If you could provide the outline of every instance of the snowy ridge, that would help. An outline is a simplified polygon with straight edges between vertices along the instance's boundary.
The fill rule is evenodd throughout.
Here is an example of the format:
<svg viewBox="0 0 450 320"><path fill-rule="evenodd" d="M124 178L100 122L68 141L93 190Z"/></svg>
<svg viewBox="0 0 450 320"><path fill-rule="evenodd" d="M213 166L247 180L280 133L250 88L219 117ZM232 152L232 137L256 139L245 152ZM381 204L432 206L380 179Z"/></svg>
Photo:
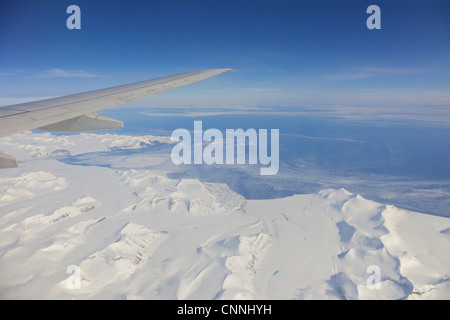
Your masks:
<svg viewBox="0 0 450 320"><path fill-rule="evenodd" d="M103 222L107 217L102 217L97 219L91 219L82 221L71 227L67 229L63 232L57 235L53 243L47 247L42 249L42 251L51 253L54 257L54 253L66 251L67 252L83 242L86 235L89 230L97 224Z"/></svg>
<svg viewBox="0 0 450 320"><path fill-rule="evenodd" d="M140 173L135 170L127 170L122 173L122 180L127 185L134 189L134 194L141 200L126 210L136 210L137 207L148 206L153 210L160 211L168 211L175 214L200 215L228 215L239 211L244 203L244 198L231 191L225 184L203 183L194 179L190 179L172 180L158 176L150 176L147 174Z"/></svg>
<svg viewBox="0 0 450 320"><path fill-rule="evenodd" d="M297 257L291 252L276 252L273 256L292 263L281 268L275 266L267 271L265 276L273 280L277 278L279 287L275 288L276 282L269 281L271 288L271 298L316 298L333 297L339 299L393 299L416 298L419 293L426 291L429 296L421 294L421 298L441 298L449 296L448 277L448 267L450 262L446 254L450 248L449 240L442 231L449 222L447 218L428 216L405 211L404 221L398 216L399 222L422 229L423 238L414 245L406 245L410 239L394 239L401 236L392 226L392 214L400 210L392 206L386 206L349 193L345 190L340 190L324 190L317 195L305 196L296 196L289 198L264 201L263 206L273 205L283 218L279 217L274 220L274 229L289 235L276 237L280 244L279 249L290 243L301 252ZM373 265L379 266L381 271L380 289L370 289L367 285L368 275L367 268ZM295 200L307 204L299 210L293 210L286 204ZM403 236L413 238L418 235L406 229ZM319 255L321 261L329 261L328 266L316 262ZM411 220L422 219L422 223L415 225ZM322 214L321 226L315 225ZM290 286L291 296L285 296ZM408 272L409 265L416 273ZM395 248L400 242L401 252ZM304 212L303 217L293 212ZM429 286L433 287L435 291L429 291ZM316 255L313 260L308 254ZM413 255L412 261L405 260ZM304 276L315 275L312 279ZM429 248L430 242L436 245ZM395 224L397 229L402 224ZM308 231L313 229L317 234ZM255 204L260 207L257 200Z"/></svg>
<svg viewBox="0 0 450 320"><path fill-rule="evenodd" d="M117 282L124 282L138 270L145 266L152 253L163 239L165 234L156 232L144 226L141 226L130 223L120 230L119 238L102 250L95 253L87 257L79 266L83 271L81 285L85 290L85 294L91 295L96 293L104 287ZM65 281L59 285L64 289Z"/></svg>
<svg viewBox="0 0 450 320"><path fill-rule="evenodd" d="M63 178L58 178L47 172L37 171L39 172L30 172L22 174L21 176L9 178L0 178L1 191L0 198L0 207L9 203L24 200L22 199L30 198L50 192L54 190L60 190L66 188L67 184L66 180Z"/></svg>
<svg viewBox="0 0 450 320"><path fill-rule="evenodd" d="M57 159L79 154L83 153L107 151L112 150L125 150L146 148L173 143L169 137L148 135L144 136L134 136L114 134L101 134L83 133L71 136L59 136L48 133L44 133L36 134L30 131L27 131L10 137L5 137L0 139L0 148L5 152L12 153L23 162L32 159L43 159L52 158Z"/></svg>
<svg viewBox="0 0 450 320"><path fill-rule="evenodd" d="M315 193L268 200L247 200L230 190L225 184L203 183L194 179L171 179L157 170L114 169L98 166L75 166L61 162L52 157L29 161L19 168L0 172L0 298L79 299L111 298L116 299L450 299L450 219L407 211L375 202L341 189L328 189ZM69 288L67 268L74 265L80 269L80 289ZM371 289L368 285L370 265L380 269L380 289ZM66 139L55 137L75 149L79 147L77 139L87 142L87 137L74 136ZM93 135L92 142L102 139Z"/></svg>
<svg viewBox="0 0 450 320"><path fill-rule="evenodd" d="M272 242L272 239L270 235L264 233L260 233L252 237L241 236L239 240L239 249L236 255L230 256L226 259L225 265L229 271L229 275L225 279L223 285L224 292L219 298L228 299L255 299L258 297L253 286L253 278L259 271L259 265L264 257L264 254Z"/></svg>

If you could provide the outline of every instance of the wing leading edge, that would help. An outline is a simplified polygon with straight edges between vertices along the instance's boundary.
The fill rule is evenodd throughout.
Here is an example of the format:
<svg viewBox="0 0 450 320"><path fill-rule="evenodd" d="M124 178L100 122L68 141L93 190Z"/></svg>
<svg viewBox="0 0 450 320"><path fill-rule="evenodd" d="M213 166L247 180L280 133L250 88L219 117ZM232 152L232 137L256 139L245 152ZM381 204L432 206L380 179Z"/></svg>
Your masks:
<svg viewBox="0 0 450 320"><path fill-rule="evenodd" d="M94 113L97 111L163 92L192 83L229 71L235 71L235 69L207 69L129 84L67 96L4 107L0 107L0 138L27 130L34 129L56 132L78 132L123 128L123 122ZM6 168L17 167L17 160L5 154L0 152L0 168Z"/></svg>

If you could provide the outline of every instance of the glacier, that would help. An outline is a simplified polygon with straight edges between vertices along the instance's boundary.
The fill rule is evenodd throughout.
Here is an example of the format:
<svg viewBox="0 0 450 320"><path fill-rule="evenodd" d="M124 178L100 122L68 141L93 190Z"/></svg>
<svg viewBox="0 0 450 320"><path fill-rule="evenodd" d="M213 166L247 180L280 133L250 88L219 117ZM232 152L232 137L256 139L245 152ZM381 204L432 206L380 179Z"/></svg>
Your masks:
<svg viewBox="0 0 450 320"><path fill-rule="evenodd" d="M136 150L172 143L168 137L93 134L62 135L26 132L0 139L0 149L23 159L19 168L0 171L0 299L314 299L450 299L450 219L406 210L367 199L343 189L326 189L314 194L299 194L278 199L249 200L236 193L223 183L202 182L196 179L172 179L167 176L169 155L125 154L115 151ZM368 287L369 266L378 266L380 271L379 289ZM80 288L67 286L71 275L67 272L68 266L78 266L80 273ZM61 160L81 153L98 165L77 165ZM105 165L98 157L98 153L110 153L115 165Z"/></svg>

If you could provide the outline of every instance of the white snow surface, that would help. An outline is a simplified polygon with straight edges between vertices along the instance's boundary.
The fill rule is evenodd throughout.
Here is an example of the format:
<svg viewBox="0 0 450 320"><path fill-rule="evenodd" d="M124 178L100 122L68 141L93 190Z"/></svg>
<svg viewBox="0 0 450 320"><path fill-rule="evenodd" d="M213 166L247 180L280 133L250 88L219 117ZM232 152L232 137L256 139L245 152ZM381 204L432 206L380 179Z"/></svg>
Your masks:
<svg viewBox="0 0 450 320"><path fill-rule="evenodd" d="M307 194L269 200L246 200L223 184L202 182L192 179L168 179L162 170L142 169L117 169L99 166L75 166L58 161L58 157L88 152L149 147L156 141L171 143L168 137L85 134L66 136L25 132L11 137L0 139L0 150L22 159L19 169L0 170L0 299L11 299L450 299L450 219L403 210L393 206L377 203L342 189L323 190L316 194ZM377 266L380 271L379 289L370 287L367 282L373 274L367 270L370 266ZM78 266L80 273L80 287L70 286L74 275L67 272L69 266Z"/></svg>

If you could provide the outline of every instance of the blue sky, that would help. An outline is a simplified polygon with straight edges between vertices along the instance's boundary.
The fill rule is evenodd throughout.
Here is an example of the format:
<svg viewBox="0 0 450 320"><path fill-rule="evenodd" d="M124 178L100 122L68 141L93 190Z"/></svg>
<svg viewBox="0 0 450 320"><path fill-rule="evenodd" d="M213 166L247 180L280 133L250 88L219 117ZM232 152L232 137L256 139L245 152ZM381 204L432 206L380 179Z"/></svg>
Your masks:
<svg viewBox="0 0 450 320"><path fill-rule="evenodd" d="M202 0L126 1L81 0L27 1L1 1L0 8L0 105L12 104L27 99L52 97L205 68L236 67L238 71L131 104L137 106L187 105L300 106L450 106L450 2L446 0L400 1L363 0L329 1ZM66 29L67 7L76 3L81 9L81 30ZM366 29L367 7L376 3L381 9L381 30Z"/></svg>

